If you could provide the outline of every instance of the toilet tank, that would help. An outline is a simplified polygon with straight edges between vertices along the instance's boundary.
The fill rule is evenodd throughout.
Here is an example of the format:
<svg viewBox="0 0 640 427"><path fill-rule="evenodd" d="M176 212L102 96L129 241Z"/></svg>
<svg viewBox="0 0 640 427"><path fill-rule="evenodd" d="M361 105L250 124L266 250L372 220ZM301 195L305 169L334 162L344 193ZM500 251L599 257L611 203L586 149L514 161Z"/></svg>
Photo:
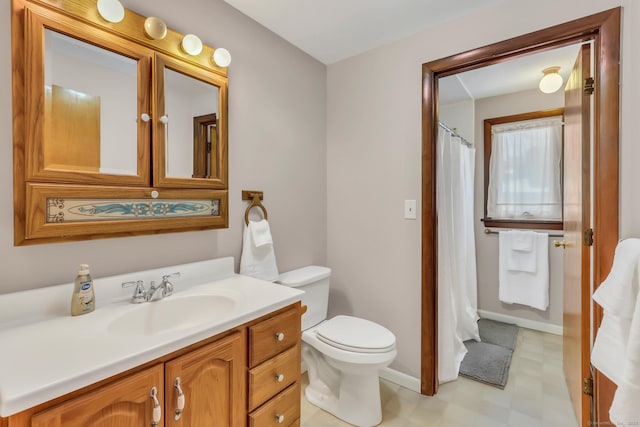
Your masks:
<svg viewBox="0 0 640 427"><path fill-rule="evenodd" d="M302 317L302 330L305 330L325 320L327 316L327 312L329 292L329 279L331 271L329 268L321 266L308 266L290 271L281 274L276 282L283 285L296 288L305 292L301 299L303 304L307 306L307 311Z"/></svg>

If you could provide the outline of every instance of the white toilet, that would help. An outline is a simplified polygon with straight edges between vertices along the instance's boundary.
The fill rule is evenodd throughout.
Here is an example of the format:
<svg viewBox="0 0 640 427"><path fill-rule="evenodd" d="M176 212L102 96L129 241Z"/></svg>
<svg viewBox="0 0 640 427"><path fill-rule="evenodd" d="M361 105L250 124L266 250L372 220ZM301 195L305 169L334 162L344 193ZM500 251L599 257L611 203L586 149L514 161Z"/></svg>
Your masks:
<svg viewBox="0 0 640 427"><path fill-rule="evenodd" d="M308 369L309 385L305 390L305 395L309 402L358 427L371 427L380 423L382 419L378 370L390 365L397 353L394 334L382 326L367 320L349 316L338 316L327 320L330 268L316 266L309 266L281 274L278 283L306 291L301 302L307 306L307 311L302 318L302 359Z"/></svg>

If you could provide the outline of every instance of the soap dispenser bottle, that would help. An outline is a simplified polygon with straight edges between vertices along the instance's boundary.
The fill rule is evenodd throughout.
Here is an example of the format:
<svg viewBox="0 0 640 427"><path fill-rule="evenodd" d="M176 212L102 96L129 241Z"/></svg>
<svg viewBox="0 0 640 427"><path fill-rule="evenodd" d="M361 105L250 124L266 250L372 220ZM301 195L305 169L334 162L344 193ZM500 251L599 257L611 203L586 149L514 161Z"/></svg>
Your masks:
<svg viewBox="0 0 640 427"><path fill-rule="evenodd" d="M89 272L89 266L86 264L81 264L75 281L73 294L71 304L71 315L74 316L85 314L94 311L95 307L95 297L92 279Z"/></svg>

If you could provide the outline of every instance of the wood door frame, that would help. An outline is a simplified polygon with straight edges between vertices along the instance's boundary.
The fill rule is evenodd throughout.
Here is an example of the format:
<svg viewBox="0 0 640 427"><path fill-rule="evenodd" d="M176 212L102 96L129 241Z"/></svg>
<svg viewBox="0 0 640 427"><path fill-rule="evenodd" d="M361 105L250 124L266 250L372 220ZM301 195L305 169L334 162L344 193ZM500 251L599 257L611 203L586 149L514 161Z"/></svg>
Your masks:
<svg viewBox="0 0 640 427"><path fill-rule="evenodd" d="M593 40L595 64L593 72L595 80L594 107L594 122L593 215L592 222L595 238L593 249L593 279L596 286L603 281L610 269L618 240L619 208L619 120L620 30L621 8L617 7L606 11L486 46L423 64L422 121L422 239L421 393L428 395L436 394L438 385L437 370L437 251L436 181L436 152L438 109L438 78L498 63L535 52L547 50L583 41ZM601 401L600 396L604 396L604 400L613 393L612 384L596 371L595 379L596 421L601 415L606 419L610 402ZM603 314L600 306L594 305L594 326L599 326Z"/></svg>

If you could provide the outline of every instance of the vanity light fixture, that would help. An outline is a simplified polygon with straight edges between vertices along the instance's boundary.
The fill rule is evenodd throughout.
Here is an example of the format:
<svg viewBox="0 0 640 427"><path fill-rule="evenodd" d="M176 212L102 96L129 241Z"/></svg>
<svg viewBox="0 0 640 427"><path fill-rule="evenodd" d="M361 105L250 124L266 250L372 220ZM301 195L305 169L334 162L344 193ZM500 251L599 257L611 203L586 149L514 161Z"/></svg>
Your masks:
<svg viewBox="0 0 640 427"><path fill-rule="evenodd" d="M167 27L164 21L157 17L149 17L145 19L144 26L144 30L147 35L151 38L155 40L160 40L164 38L167 34Z"/></svg>
<svg viewBox="0 0 640 427"><path fill-rule="evenodd" d="M201 53L203 49L203 45L201 40L197 36L193 34L188 34L183 37L181 44L182 49L188 54L193 56L197 56Z"/></svg>
<svg viewBox="0 0 640 427"><path fill-rule="evenodd" d="M97 9L101 17L107 21L113 23L117 23L121 22L124 18L125 10L123 6L119 0L97 0Z"/></svg>
<svg viewBox="0 0 640 427"><path fill-rule="evenodd" d="M557 91L562 87L563 83L563 78L558 72L560 69L559 65L547 68L542 71L544 75L540 81L539 85L539 89L544 93L548 94L553 93Z"/></svg>
<svg viewBox="0 0 640 427"><path fill-rule="evenodd" d="M216 48L212 56L212 60L217 66L222 67L228 67L231 62L231 56L228 50L224 48Z"/></svg>

